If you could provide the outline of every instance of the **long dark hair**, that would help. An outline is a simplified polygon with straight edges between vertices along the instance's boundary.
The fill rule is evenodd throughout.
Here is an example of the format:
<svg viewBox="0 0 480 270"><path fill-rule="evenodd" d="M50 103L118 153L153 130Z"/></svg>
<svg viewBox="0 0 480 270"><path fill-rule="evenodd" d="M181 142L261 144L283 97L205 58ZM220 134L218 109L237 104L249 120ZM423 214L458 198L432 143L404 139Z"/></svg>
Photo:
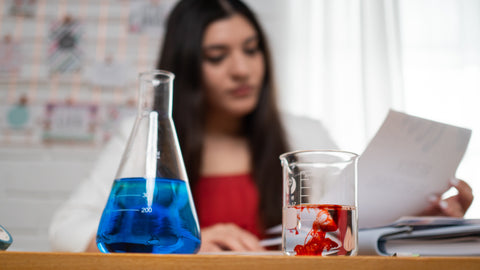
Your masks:
<svg viewBox="0 0 480 270"><path fill-rule="evenodd" d="M278 156L287 150L287 145L284 132L277 107L270 54L265 36L254 14L245 4L237 0L181 0L172 11L167 21L167 27L161 55L158 61L157 68L171 71L175 74L173 106L173 115L185 164L191 185L194 190L200 176L204 131L205 116L204 111L204 94L201 88L202 82L201 66L202 62L202 43L205 30L212 22L238 14L242 15L252 24L258 35L259 41L259 48L263 52L265 61L265 75L259 100L256 109L244 118L244 131L248 140L252 161L253 176L259 190L260 198L260 219L264 227L269 227L281 223L282 196L282 181L281 168Z"/></svg>

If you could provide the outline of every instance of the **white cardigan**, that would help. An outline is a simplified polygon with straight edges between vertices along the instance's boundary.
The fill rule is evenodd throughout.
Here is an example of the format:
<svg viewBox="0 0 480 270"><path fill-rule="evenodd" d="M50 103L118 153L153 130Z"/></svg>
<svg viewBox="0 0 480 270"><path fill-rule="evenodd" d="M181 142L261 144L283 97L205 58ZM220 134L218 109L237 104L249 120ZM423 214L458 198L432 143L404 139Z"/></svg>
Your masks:
<svg viewBox="0 0 480 270"><path fill-rule="evenodd" d="M107 201L116 172L133 123L132 121L125 121L121 129L123 131L109 141L95 163L94 167L88 178L84 180L65 203L56 211L49 229L49 239L53 251L81 252L85 250L90 240L96 233L103 209ZM286 130L289 147L289 151L315 149L335 149L337 148L327 131L320 122L308 118L284 114L282 114L282 121Z"/></svg>

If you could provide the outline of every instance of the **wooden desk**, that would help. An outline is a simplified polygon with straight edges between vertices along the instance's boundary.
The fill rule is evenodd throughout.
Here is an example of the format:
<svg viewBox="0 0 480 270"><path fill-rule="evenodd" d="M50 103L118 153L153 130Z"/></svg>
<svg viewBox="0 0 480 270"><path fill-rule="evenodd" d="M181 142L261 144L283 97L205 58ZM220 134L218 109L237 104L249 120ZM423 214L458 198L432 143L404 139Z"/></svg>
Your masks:
<svg viewBox="0 0 480 270"><path fill-rule="evenodd" d="M361 269L418 270L416 269L429 270L449 269L476 270L480 269L480 257L395 257L380 257L368 256L346 257L294 257L279 255L167 255L133 254L104 254L82 253L58 253L36 252L0 252L0 270L45 269L83 269L113 270L130 269L166 269L170 270L183 269L234 269L251 270L255 269L290 270L312 270L321 269L325 270Z"/></svg>

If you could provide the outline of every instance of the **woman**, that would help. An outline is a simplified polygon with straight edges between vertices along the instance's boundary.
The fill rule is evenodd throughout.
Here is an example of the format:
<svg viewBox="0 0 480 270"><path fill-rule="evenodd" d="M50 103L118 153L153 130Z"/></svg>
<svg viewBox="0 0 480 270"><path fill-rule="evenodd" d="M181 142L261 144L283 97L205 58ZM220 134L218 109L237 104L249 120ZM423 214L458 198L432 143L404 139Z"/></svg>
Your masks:
<svg viewBox="0 0 480 270"><path fill-rule="evenodd" d="M218 225L210 229L203 229L204 235L210 232L216 239L216 243L230 249L229 243L238 242L223 239L233 238L246 248L260 248L250 233L260 238L264 229L281 223L281 172L278 156L288 150L285 136L275 102L270 59L264 35L252 12L239 1L182 1L172 12L168 25L163 51L157 68L171 71L176 74L173 113L181 147L193 191L200 222L203 227L225 222L230 225Z"/></svg>
<svg viewBox="0 0 480 270"><path fill-rule="evenodd" d="M201 226L202 245L200 251L234 250L239 251L258 251L263 249L259 242L267 228L281 223L281 199L282 179L278 155L290 150L336 147L324 128L318 122L281 114L277 111L270 56L265 37L254 15L243 3L237 0L181 0L169 16L165 39L157 68L175 73L173 115ZM95 236L99 220L129 131L128 126L124 132L111 141L98 161L94 171L55 216L50 232L52 247L57 250L78 251L96 251ZM464 215L469 198L468 186L462 180L458 185L459 194L449 201L449 207L443 209L437 200L428 211L432 214Z"/></svg>

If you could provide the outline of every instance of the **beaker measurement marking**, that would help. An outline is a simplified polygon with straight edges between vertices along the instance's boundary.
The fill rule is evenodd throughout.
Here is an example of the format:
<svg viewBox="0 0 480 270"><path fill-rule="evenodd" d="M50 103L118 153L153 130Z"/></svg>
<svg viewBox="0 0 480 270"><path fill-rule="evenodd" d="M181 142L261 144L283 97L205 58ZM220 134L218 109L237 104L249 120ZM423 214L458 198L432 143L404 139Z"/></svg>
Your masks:
<svg viewBox="0 0 480 270"><path fill-rule="evenodd" d="M145 197L145 195L131 194L126 194L122 195L116 195L116 197Z"/></svg>
<svg viewBox="0 0 480 270"><path fill-rule="evenodd" d="M152 207L143 207L140 209L117 209L113 211L138 211L136 212L140 211L142 213L152 213L153 210Z"/></svg>
<svg viewBox="0 0 480 270"><path fill-rule="evenodd" d="M307 171L303 171L301 172L300 173L300 181L312 180L310 178L310 175L311 173Z"/></svg>
<svg viewBox="0 0 480 270"><path fill-rule="evenodd" d="M152 208L150 207L142 207L141 209L141 213L151 213L152 212Z"/></svg>
<svg viewBox="0 0 480 270"><path fill-rule="evenodd" d="M300 184L300 203L308 203L311 191L310 191L312 188L310 182L312 179L310 178L311 174L309 171L302 171L299 176Z"/></svg>
<svg viewBox="0 0 480 270"><path fill-rule="evenodd" d="M309 201L310 193L312 192L308 192L312 190L312 187L300 187L301 191L300 192L300 203L308 203ZM305 202L304 199L304 198L306 198Z"/></svg>
<svg viewBox="0 0 480 270"><path fill-rule="evenodd" d="M300 195L300 203L308 203L309 202L308 197L309 199L309 195ZM304 202L304 198L308 198L305 200Z"/></svg>

